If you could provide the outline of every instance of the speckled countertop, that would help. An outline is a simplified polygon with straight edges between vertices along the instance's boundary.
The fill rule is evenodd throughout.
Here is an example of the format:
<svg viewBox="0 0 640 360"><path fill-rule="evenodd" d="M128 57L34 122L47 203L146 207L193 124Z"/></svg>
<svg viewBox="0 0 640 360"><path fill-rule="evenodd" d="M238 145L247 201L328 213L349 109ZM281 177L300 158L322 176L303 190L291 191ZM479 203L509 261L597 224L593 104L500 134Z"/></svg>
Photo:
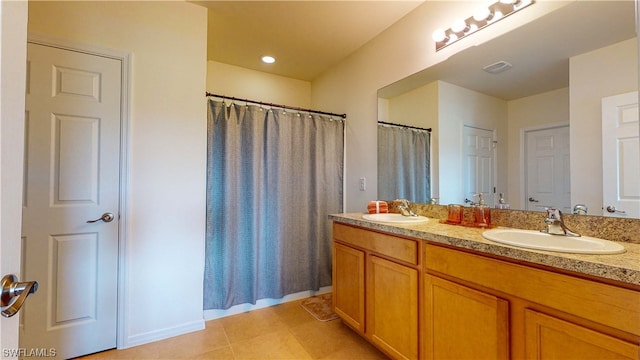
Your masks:
<svg viewBox="0 0 640 360"><path fill-rule="evenodd" d="M601 255L592 255L563 253L520 248L502 244L488 240L482 237L483 229L477 228L443 224L437 219L430 218L428 222L416 224L393 224L369 221L362 218L363 213L329 214L329 219L333 221L396 235L405 236L425 240L432 242L499 256L504 258L517 260L613 280L634 285L640 285L640 244L624 242L619 242L625 247L626 252L621 254Z"/></svg>

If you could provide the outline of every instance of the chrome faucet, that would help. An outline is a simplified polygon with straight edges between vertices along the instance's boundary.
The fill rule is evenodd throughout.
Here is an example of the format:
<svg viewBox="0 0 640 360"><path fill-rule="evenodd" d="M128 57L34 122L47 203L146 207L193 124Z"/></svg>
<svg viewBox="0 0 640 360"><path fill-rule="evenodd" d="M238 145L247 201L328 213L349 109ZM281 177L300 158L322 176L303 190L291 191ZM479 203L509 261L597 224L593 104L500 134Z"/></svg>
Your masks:
<svg viewBox="0 0 640 360"><path fill-rule="evenodd" d="M396 201L400 202L400 205L398 205L398 208L403 216L417 216L410 208L410 203L408 200L404 199L397 199Z"/></svg>
<svg viewBox="0 0 640 360"><path fill-rule="evenodd" d="M543 220L547 224L547 228L539 231L553 235L573 236L580 237L581 235L572 231L565 225L563 220L562 213L559 209L553 208L547 208L547 217Z"/></svg>

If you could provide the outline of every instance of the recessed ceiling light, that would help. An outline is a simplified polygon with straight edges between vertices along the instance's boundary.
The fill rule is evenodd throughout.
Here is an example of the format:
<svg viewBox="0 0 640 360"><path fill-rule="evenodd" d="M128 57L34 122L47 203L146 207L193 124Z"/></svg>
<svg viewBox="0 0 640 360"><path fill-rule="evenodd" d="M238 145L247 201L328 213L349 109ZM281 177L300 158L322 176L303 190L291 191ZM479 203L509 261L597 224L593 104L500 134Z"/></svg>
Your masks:
<svg viewBox="0 0 640 360"><path fill-rule="evenodd" d="M264 56L263 55L262 60L264 63L271 64L275 62L275 58L271 56Z"/></svg>

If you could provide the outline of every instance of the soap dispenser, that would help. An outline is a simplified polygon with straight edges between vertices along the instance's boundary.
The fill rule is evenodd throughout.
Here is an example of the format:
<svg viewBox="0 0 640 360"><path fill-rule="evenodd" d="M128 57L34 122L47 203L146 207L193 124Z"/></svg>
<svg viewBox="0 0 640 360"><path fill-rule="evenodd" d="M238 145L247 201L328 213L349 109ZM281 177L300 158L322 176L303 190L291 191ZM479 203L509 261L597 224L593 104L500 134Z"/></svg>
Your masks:
<svg viewBox="0 0 640 360"><path fill-rule="evenodd" d="M478 203L473 209L474 209L475 222L477 226L484 227L489 227L491 223L491 218L490 207L485 204L484 196L481 192L475 195L479 198Z"/></svg>

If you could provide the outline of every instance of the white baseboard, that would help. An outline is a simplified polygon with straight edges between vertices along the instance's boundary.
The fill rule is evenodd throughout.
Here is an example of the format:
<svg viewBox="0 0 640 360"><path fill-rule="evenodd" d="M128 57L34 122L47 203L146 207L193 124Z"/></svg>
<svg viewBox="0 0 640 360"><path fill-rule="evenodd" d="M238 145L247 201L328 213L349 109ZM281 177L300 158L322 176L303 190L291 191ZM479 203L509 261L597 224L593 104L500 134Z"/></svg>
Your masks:
<svg viewBox="0 0 640 360"><path fill-rule="evenodd" d="M170 328L161 329L126 337L126 343L117 348L122 349L158 341L196 331L205 330L205 321L212 320L263 308L327 293L332 291L332 286L321 287L318 291L305 291L287 295L280 299L262 299L257 301L255 305L251 304L242 304L234 306L226 310L204 310L203 320L194 321Z"/></svg>
<svg viewBox="0 0 640 360"><path fill-rule="evenodd" d="M321 287L318 291L305 291L287 295L280 299L262 299L257 301L255 305L247 303L237 305L225 310L209 309L204 311L204 320L207 321L221 318L245 312L259 309L280 304L305 298L330 292L332 291L332 286Z"/></svg>
<svg viewBox="0 0 640 360"><path fill-rule="evenodd" d="M122 349L158 341L192 332L203 330L205 329L205 325L204 320L199 320L179 325L174 327L156 330L145 333L130 336L126 338L126 344L117 348Z"/></svg>

